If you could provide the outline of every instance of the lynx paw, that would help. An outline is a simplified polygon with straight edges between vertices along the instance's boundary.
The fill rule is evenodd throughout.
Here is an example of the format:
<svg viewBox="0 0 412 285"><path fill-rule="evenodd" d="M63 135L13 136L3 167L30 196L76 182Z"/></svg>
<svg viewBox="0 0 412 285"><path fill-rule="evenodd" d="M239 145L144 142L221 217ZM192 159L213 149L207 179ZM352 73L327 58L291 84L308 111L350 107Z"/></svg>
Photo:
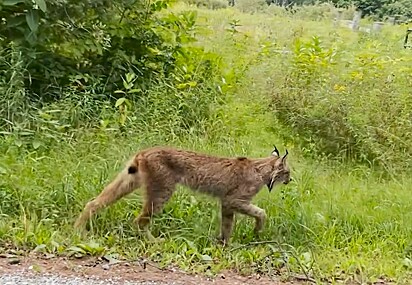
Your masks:
<svg viewBox="0 0 412 285"><path fill-rule="evenodd" d="M217 243L224 247L227 247L229 245L229 241L226 239L222 237L218 237L217 241L219 242Z"/></svg>
<svg viewBox="0 0 412 285"><path fill-rule="evenodd" d="M160 243L165 241L165 239L164 238L154 237L148 229L147 229L139 231L139 233L145 238L146 238L149 243Z"/></svg>
<svg viewBox="0 0 412 285"><path fill-rule="evenodd" d="M148 241L151 243L162 243L166 240L163 238L156 238L152 236L151 238L148 238Z"/></svg>

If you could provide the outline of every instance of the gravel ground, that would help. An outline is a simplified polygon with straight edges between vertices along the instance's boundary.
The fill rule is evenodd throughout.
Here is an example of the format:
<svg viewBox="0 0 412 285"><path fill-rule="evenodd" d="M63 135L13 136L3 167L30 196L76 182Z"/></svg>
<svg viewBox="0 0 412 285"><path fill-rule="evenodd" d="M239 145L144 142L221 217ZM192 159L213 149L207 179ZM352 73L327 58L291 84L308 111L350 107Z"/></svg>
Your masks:
<svg viewBox="0 0 412 285"><path fill-rule="evenodd" d="M115 285L225 285L295 285L306 284L297 280L293 282L283 282L278 279L274 279L259 275L241 276L235 272L227 271L223 271L217 275L207 277L207 273L190 274L170 266L162 269L152 262L129 261L121 260L117 263L110 263L99 257L84 257L80 259L63 257L48 257L40 255L21 256L6 254L0 255L0 285L98 285L102 284Z"/></svg>
<svg viewBox="0 0 412 285"><path fill-rule="evenodd" d="M94 278L86 278L67 276L61 276L53 274L34 275L20 274L5 274L0 277L0 284L3 285L65 285L106 285L104 284L113 285L177 285L183 285L185 284L172 282L168 283L149 281L144 281L140 282L123 280L117 280L113 278L108 279Z"/></svg>

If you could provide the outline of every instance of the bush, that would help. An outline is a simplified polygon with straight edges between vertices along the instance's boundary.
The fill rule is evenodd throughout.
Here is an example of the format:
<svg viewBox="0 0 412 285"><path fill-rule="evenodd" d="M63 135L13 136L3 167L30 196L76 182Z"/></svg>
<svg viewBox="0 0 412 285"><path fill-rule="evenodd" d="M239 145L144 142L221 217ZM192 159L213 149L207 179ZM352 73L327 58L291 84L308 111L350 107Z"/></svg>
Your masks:
<svg viewBox="0 0 412 285"><path fill-rule="evenodd" d="M335 7L332 4L328 3L320 3L322 4L313 5L309 5L299 6L295 7L294 17L298 19L305 19L315 21L320 21L326 19L332 19L336 17L337 11Z"/></svg>
<svg viewBox="0 0 412 285"><path fill-rule="evenodd" d="M309 5L297 5L287 8L277 5L272 4L268 6L266 2L261 0L249 1L242 1L238 1L236 7L240 10L244 12L251 13L262 12L271 15L279 17L285 17L293 15L293 18L300 20L304 20L319 21L327 19L333 20L336 17L338 12L337 8L333 5L329 3L317 3ZM356 9L354 6L348 6L350 7L341 8L342 14L342 19L352 19L354 13Z"/></svg>
<svg viewBox="0 0 412 285"><path fill-rule="evenodd" d="M228 4L228 2L227 1L219 0L186 0L184 1L190 5L194 5L197 7L206 8L214 10L220 9L227 8Z"/></svg>
<svg viewBox="0 0 412 285"><path fill-rule="evenodd" d="M167 0L147 1L84 1L72 0L64 2L58 1L20 1L6 0L0 4L0 16L6 23L0 27L0 45L3 49L0 58L1 77L0 88L5 95L0 101L0 114L5 120L0 121L0 127L7 129L8 134L22 128L33 137L33 131L52 133L57 132L62 135L66 132L92 127L126 130L126 126L147 128L151 121L163 122L169 131L174 128L172 133L186 132L198 127L210 114L209 104L217 101L218 88L221 83L220 59L215 55L193 46L196 21L196 12L167 13L162 10L170 5Z"/></svg>
<svg viewBox="0 0 412 285"><path fill-rule="evenodd" d="M167 72L173 64L173 54L181 47L177 44L166 44L155 29L159 20L154 14L168 5L166 1L158 1L151 4L144 1L134 1L130 3L126 1L109 2L105 1L70 1L66 3L58 1L48 1L38 0L34 4L30 1L5 1L2 5L0 15L6 23L0 31L3 45L14 42L19 50L23 51L27 70L30 75L30 80L26 79L26 86L35 94L39 96L44 100L53 100L60 95L62 86L76 84L80 90L86 83L83 77L74 82L69 79L74 76L87 74L89 77L99 79L106 82L101 92L110 92L116 89L121 83L121 78L125 70L131 69L140 75L142 84L160 73Z"/></svg>
<svg viewBox="0 0 412 285"><path fill-rule="evenodd" d="M235 7L241 11L247 13L252 13L260 12L264 11L268 9L268 5L266 1L264 0L239 0L235 1Z"/></svg>
<svg viewBox="0 0 412 285"><path fill-rule="evenodd" d="M410 118L412 111L412 99L408 91L412 87L410 78L411 68L406 60L386 57L377 52L370 50L357 53L353 60L345 57L338 49L324 46L319 38L315 37L308 41L296 40L290 67L281 86L273 89L272 97L276 115L283 123L291 127L293 132L288 139L298 143L309 153L319 154L342 158L348 158L374 165L380 165L388 169L396 166L400 168L412 167L412 124Z"/></svg>
<svg viewBox="0 0 412 285"><path fill-rule="evenodd" d="M380 14L383 15L391 16L400 15L412 20L412 5L411 1L407 0L399 0L401 1L396 1L392 3L389 3L383 6Z"/></svg>

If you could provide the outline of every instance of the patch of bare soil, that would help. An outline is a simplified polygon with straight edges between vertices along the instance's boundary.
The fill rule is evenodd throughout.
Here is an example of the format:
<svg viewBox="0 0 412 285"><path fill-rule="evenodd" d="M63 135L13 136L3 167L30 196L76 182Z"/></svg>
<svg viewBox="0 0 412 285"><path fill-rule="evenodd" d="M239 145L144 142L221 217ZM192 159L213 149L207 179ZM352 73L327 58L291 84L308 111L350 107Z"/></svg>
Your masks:
<svg viewBox="0 0 412 285"><path fill-rule="evenodd" d="M88 278L92 277L102 279L114 278L127 281L141 281L168 282L173 281L177 283L190 285L229 284L233 285L248 284L257 284L261 285L272 284L278 284L282 285L291 284L306 284L303 282L285 282L258 275L246 276L241 276L233 272L226 271L213 278L209 278L205 276L189 274L174 268L162 269L154 264L145 261L129 262L113 262L100 258L86 258L78 259L59 257L46 258L37 256L24 257L20 256L16 257L8 256L3 255L0 259L0 275L5 274L21 273L40 274L56 274L62 276L72 276Z"/></svg>

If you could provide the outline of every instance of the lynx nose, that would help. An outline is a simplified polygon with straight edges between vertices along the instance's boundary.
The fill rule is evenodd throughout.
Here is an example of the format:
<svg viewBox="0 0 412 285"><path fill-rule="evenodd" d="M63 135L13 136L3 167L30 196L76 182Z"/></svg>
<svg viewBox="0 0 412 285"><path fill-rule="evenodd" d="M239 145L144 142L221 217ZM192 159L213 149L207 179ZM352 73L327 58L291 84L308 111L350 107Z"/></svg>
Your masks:
<svg viewBox="0 0 412 285"><path fill-rule="evenodd" d="M289 180L284 181L283 184L287 185L291 180L292 182L292 177L290 177Z"/></svg>

